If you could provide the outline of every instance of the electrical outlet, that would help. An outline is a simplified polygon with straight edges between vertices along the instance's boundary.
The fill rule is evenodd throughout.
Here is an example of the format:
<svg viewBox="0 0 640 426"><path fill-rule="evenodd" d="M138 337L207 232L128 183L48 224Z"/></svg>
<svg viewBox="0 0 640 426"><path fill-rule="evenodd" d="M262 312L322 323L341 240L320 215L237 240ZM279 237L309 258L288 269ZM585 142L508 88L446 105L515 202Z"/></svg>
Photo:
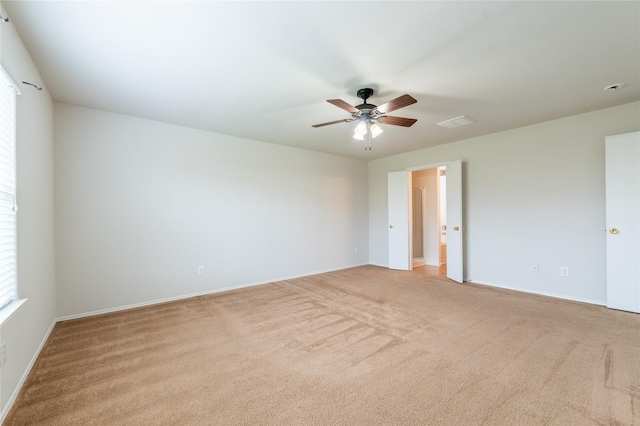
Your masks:
<svg viewBox="0 0 640 426"><path fill-rule="evenodd" d="M540 271L539 264L534 264L532 268L532 272L537 273L541 272Z"/></svg>
<svg viewBox="0 0 640 426"><path fill-rule="evenodd" d="M356 246L354 249L354 253L356 253L357 254L359 250L360 249Z"/></svg>
<svg viewBox="0 0 640 426"><path fill-rule="evenodd" d="M203 275L205 273L204 268L204 266L199 266L198 269L198 275Z"/></svg>
<svg viewBox="0 0 640 426"><path fill-rule="evenodd" d="M0 344L0 368L4 367L5 364L7 360L7 353L6 342L2 342L2 344Z"/></svg>
<svg viewBox="0 0 640 426"><path fill-rule="evenodd" d="M568 277L569 275L569 268L565 266L561 266L563 267L560 267L560 275L564 277Z"/></svg>

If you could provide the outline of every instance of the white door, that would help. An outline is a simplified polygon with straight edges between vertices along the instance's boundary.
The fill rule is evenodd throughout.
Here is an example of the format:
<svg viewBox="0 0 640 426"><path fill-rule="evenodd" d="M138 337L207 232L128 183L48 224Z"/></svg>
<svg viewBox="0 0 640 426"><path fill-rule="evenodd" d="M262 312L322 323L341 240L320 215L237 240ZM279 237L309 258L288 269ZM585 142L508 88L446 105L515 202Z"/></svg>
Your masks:
<svg viewBox="0 0 640 426"><path fill-rule="evenodd" d="M605 142L606 158L606 213L607 235L606 240L607 262L607 306L611 308L640 313L640 131L621 135L607 137Z"/></svg>
<svg viewBox="0 0 640 426"><path fill-rule="evenodd" d="M462 199L462 169L460 159L446 164L446 203L447 237L447 277L452 280L461 283L463 282L463 254Z"/></svg>
<svg viewBox="0 0 640 426"><path fill-rule="evenodd" d="M411 270L411 261L409 224L411 219L410 214L410 172L406 171L388 173L389 251L389 269ZM447 188L446 192L447 240L447 277L459 283L463 283L463 250L462 227L462 169L460 159L446 164Z"/></svg>
<svg viewBox="0 0 640 426"><path fill-rule="evenodd" d="M411 270L410 235L409 236L410 206L410 172L406 171L388 172L388 217L389 221L388 226L389 264L389 269L406 270Z"/></svg>

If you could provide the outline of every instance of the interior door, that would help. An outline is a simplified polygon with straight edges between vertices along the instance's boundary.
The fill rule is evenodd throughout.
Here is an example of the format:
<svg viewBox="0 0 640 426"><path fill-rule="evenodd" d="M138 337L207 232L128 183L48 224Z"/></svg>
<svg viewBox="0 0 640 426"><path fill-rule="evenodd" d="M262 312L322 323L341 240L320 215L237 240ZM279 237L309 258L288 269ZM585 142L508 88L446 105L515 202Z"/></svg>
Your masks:
<svg viewBox="0 0 640 426"><path fill-rule="evenodd" d="M640 313L640 131L621 135L607 137L605 142L606 162L606 214L607 234L606 241L607 263L607 306L611 308Z"/></svg>
<svg viewBox="0 0 640 426"><path fill-rule="evenodd" d="M406 171L388 172L388 221L389 269L406 270L411 270L411 261L409 225L411 219L410 214L410 172Z"/></svg>
<svg viewBox="0 0 640 426"><path fill-rule="evenodd" d="M406 171L388 173L388 204L389 226L388 232L389 248L389 269L411 270L410 231L409 225L411 220L410 209L410 189L411 185L410 172ZM447 233L447 277L459 283L463 283L463 271L462 184L462 168L460 159L446 164L447 183L446 187Z"/></svg>
<svg viewBox="0 0 640 426"><path fill-rule="evenodd" d="M447 277L452 280L461 283L463 282L463 229L462 225L463 221L462 208L462 168L460 159L446 164L446 212L447 234Z"/></svg>

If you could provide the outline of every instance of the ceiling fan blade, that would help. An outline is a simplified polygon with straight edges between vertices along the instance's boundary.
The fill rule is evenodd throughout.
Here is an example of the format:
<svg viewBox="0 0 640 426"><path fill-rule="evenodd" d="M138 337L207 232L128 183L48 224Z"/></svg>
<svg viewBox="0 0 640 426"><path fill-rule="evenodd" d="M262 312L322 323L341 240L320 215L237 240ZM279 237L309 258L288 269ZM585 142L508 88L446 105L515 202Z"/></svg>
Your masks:
<svg viewBox="0 0 640 426"><path fill-rule="evenodd" d="M379 119L380 123L407 127L411 127L417 120L417 119L392 116L384 116Z"/></svg>
<svg viewBox="0 0 640 426"><path fill-rule="evenodd" d="M328 122L322 123L320 124L312 125L312 127L316 128L334 124L353 121L353 119L341 119L343 120L339 120Z"/></svg>
<svg viewBox="0 0 640 426"><path fill-rule="evenodd" d="M332 99L326 101L330 103L351 113L356 113L361 112L353 106L344 101L340 99Z"/></svg>
<svg viewBox="0 0 640 426"><path fill-rule="evenodd" d="M417 102L418 101L411 96L406 94L399 97L379 106L376 108L379 113L385 114L392 111L399 109Z"/></svg>

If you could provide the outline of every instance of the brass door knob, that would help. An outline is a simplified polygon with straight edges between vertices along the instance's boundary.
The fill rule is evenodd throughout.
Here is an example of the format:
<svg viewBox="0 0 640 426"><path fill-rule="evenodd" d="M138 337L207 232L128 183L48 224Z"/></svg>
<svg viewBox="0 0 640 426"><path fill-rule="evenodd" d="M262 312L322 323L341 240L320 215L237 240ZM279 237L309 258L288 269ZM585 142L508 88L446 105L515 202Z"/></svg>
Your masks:
<svg viewBox="0 0 640 426"><path fill-rule="evenodd" d="M616 228L612 228L608 231L612 234L618 234L619 232L620 231Z"/></svg>
<svg viewBox="0 0 640 426"><path fill-rule="evenodd" d="M459 231L460 228L457 226L453 228L455 231Z"/></svg>
<svg viewBox="0 0 640 426"><path fill-rule="evenodd" d="M389 225L389 228L393 228L393 225Z"/></svg>

